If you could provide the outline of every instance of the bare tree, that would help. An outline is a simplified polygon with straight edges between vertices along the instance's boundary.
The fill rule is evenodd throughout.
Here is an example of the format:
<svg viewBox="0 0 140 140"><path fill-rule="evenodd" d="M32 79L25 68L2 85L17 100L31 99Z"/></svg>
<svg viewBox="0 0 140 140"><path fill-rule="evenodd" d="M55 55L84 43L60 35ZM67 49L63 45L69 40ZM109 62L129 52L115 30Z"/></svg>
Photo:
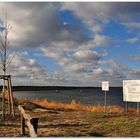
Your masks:
<svg viewBox="0 0 140 140"><path fill-rule="evenodd" d="M2 24L0 28L0 68L3 72L3 75L6 75L6 71L9 65L12 61L15 55L10 55L15 51L14 49L10 49L9 46L8 36L11 29L12 28L10 24L7 23L7 16L4 17L6 17L5 19L5 23Z"/></svg>
<svg viewBox="0 0 140 140"><path fill-rule="evenodd" d="M11 29L11 25L7 23L7 15L5 15L5 20L2 24L1 22L0 31L0 68L3 72L3 75L6 76L6 72L9 65L12 61L15 55L12 55L15 50L14 49L10 49L9 46L8 36ZM5 100L4 102L5 96L5 88L6 86L5 79L4 77L3 88L2 103L2 114L4 117L4 108Z"/></svg>

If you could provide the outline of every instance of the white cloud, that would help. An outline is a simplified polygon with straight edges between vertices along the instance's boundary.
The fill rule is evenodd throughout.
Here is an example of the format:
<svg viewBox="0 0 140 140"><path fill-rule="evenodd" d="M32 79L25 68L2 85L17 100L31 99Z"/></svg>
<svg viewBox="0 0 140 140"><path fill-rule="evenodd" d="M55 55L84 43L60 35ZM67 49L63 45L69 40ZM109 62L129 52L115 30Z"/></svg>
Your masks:
<svg viewBox="0 0 140 140"><path fill-rule="evenodd" d="M66 51L56 47L43 47L42 49L41 47L41 51L40 55L46 56L54 59L56 63L56 64L60 65L62 69L64 72L77 73L89 72L96 68L99 64L101 59L103 59L103 57L107 56L107 52L106 51L98 52L88 49L87 48L83 49L83 48L76 51Z"/></svg>
<svg viewBox="0 0 140 140"><path fill-rule="evenodd" d="M139 38L135 37L136 38L132 38L125 40L129 43L133 43L131 44L139 42L140 40Z"/></svg>
<svg viewBox="0 0 140 140"><path fill-rule="evenodd" d="M40 49L42 53L42 55L50 57L55 58L57 59L65 56L64 52L61 48L53 47L41 47Z"/></svg>
<svg viewBox="0 0 140 140"><path fill-rule="evenodd" d="M68 72L73 72L77 73L85 71L84 70L84 64L78 63L74 63L76 64L72 64L65 67L65 71Z"/></svg>
<svg viewBox="0 0 140 140"><path fill-rule="evenodd" d="M78 16L87 20L92 19L100 19L105 20L109 18L116 18L124 21L132 19L132 18L137 16L140 15L139 4L140 6L140 4L136 2L130 3L132 4L125 2L92 2L85 2L87 3L80 2L78 3L74 2L70 2L72 3L66 2L68 3L63 3L63 9L68 9L74 11Z"/></svg>
<svg viewBox="0 0 140 140"><path fill-rule="evenodd" d="M139 30L140 28L140 23L138 22L128 22L126 23L122 23L123 25L130 29L134 29Z"/></svg>
<svg viewBox="0 0 140 140"><path fill-rule="evenodd" d="M0 3L0 10L4 7L8 12L8 21L13 27L10 33L10 43L12 47L25 48L29 48L33 50L35 47L39 49L40 53L38 55L52 58L55 62L54 63L62 68L62 72L55 72L55 70L52 72L44 70L44 68L35 58L31 58L30 54L28 52L24 52L17 56L13 62L10 66L9 71L13 73L11 74L18 79L17 83L18 85L19 80L25 80L25 84L29 79L32 83L33 78L36 84L45 85L49 84L64 85L68 84L71 85L77 84L82 85L90 85L94 86L99 85L101 80L112 80L114 84L120 83L121 79L138 76L139 72L128 67L122 64L117 63L114 61L108 61L103 59L109 54L107 52L95 51L95 48L98 47L110 46L111 42L111 38L103 34L103 32L110 19L116 20L120 22L128 28L135 29L140 29L140 24L132 21L136 16L140 16L140 8L139 3L115 3L111 2L107 3L88 2L84 3L80 2L46 3L40 3L42 2L34 3L17 3ZM77 18L82 22L82 25L78 26L61 20L58 13L62 10L68 10ZM131 38L127 40L130 43L135 43L139 41L139 38ZM85 29L89 29L91 33L88 37ZM130 60L136 60L139 58L134 57ZM104 69L103 65L107 66ZM0 24L2 20L0 17Z"/></svg>
<svg viewBox="0 0 140 140"><path fill-rule="evenodd" d="M127 58L131 61L140 61L140 55L131 55Z"/></svg>
<svg viewBox="0 0 140 140"><path fill-rule="evenodd" d="M55 42L57 43L66 41L67 42L75 42L79 44L83 42L83 41L90 40L84 35L83 31L83 27L77 27L67 24L63 24L58 15L59 9L59 4L49 3L0 3L0 8L5 7L8 9L8 21L11 25L13 27L9 35L10 35L10 40L11 46L16 47L37 47L43 44L43 45L49 42ZM16 17L15 15L16 12ZM72 35L74 34L75 36Z"/></svg>
<svg viewBox="0 0 140 140"><path fill-rule="evenodd" d="M98 53L95 51L88 50L82 49L84 50L80 50L78 51L73 54L73 58L77 60L77 61L86 62L98 61L99 60L103 58L101 57L108 55L105 53Z"/></svg>
<svg viewBox="0 0 140 140"><path fill-rule="evenodd" d="M75 49L80 46L85 46L106 45L107 42L108 44L108 38L102 35L95 35L95 40L93 41L92 37L87 37L84 32L84 28L88 28L92 31L92 26L95 33L97 32L101 32L102 28L102 23L99 22L94 20L93 22L88 21L88 26L78 26L69 24L69 23L65 24L61 21L58 15L58 13L61 9L61 7L62 3L28 3L24 2L26 3L0 3L0 8L5 7L5 9L8 9L8 21L12 26L13 27L10 33L10 43L12 47L39 47L40 45L53 44L56 46L64 48L67 50L71 49ZM16 17L15 15L16 12ZM94 24L93 26L91 25Z"/></svg>
<svg viewBox="0 0 140 140"><path fill-rule="evenodd" d="M103 36L105 35L100 35L96 34L94 38L94 43L98 46L108 46L110 43L111 42L109 37Z"/></svg>
<svg viewBox="0 0 140 140"><path fill-rule="evenodd" d="M46 73L42 67L38 64L37 60L29 58L30 59L25 58L27 55L27 53L23 51L23 53L19 53L21 54L15 56L15 57L11 63L8 69L7 70L7 74L11 74L14 79L14 84L19 85L21 84L24 85L28 84L26 82L30 81L33 84L35 84L37 79L40 79L40 82Z"/></svg>

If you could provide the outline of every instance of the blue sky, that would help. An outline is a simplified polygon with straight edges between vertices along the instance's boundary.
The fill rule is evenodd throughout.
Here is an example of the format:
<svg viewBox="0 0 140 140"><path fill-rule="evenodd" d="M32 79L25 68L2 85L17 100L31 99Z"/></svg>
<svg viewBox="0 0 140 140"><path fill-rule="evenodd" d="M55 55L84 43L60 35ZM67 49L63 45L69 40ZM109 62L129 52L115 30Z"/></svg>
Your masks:
<svg viewBox="0 0 140 140"><path fill-rule="evenodd" d="M8 21L12 27L12 29L9 34L9 47L16 49L17 54L13 61L6 72L13 75L14 85L52 85L61 86L101 86L101 80L110 80L111 86L122 86L122 80L129 79L140 79L140 69L139 71L140 63L140 19L139 21L140 13L140 2L129 3L125 2L60 2L56 3L52 2L27 2L29 3L12 2L8 3L0 2L0 9L4 8L7 12L8 17ZM3 12L1 9L0 14L0 26L2 27L4 20Z"/></svg>

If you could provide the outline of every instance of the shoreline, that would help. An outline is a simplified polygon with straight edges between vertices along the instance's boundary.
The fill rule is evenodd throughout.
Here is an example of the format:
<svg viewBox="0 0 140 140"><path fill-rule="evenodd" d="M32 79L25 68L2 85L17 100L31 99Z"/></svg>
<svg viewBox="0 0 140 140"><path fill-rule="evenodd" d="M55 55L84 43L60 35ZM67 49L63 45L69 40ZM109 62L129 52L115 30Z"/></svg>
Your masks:
<svg viewBox="0 0 140 140"><path fill-rule="evenodd" d="M102 90L102 87L89 87L91 86L87 87L86 86L84 87L70 86L12 86L12 90L15 91L34 91L49 90L79 90L94 89L98 89ZM109 90L114 89L121 89L122 91L122 87L108 87L111 89ZM2 86L0 86L0 89L2 89Z"/></svg>

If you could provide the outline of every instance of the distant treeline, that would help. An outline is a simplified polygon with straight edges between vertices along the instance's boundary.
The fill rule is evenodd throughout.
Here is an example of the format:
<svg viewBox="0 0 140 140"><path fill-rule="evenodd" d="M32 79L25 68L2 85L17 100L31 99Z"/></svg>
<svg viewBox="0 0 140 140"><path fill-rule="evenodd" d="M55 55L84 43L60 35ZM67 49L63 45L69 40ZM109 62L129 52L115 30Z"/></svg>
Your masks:
<svg viewBox="0 0 140 140"><path fill-rule="evenodd" d="M76 87L68 86L70 87L66 86L12 86L12 90L15 91L33 91L48 90L71 90L75 89L79 90L90 89L101 89L101 87ZM110 91L112 88L118 88L116 89L121 88L123 87L110 87ZM2 90L2 86L0 86L0 90Z"/></svg>
<svg viewBox="0 0 140 140"><path fill-rule="evenodd" d="M36 91L45 90L69 90L78 89L76 90L83 89L91 89L94 87L72 87L58 86L14 86L12 87L13 91L34 91L38 90ZM99 88L101 87L97 87L95 88Z"/></svg>

